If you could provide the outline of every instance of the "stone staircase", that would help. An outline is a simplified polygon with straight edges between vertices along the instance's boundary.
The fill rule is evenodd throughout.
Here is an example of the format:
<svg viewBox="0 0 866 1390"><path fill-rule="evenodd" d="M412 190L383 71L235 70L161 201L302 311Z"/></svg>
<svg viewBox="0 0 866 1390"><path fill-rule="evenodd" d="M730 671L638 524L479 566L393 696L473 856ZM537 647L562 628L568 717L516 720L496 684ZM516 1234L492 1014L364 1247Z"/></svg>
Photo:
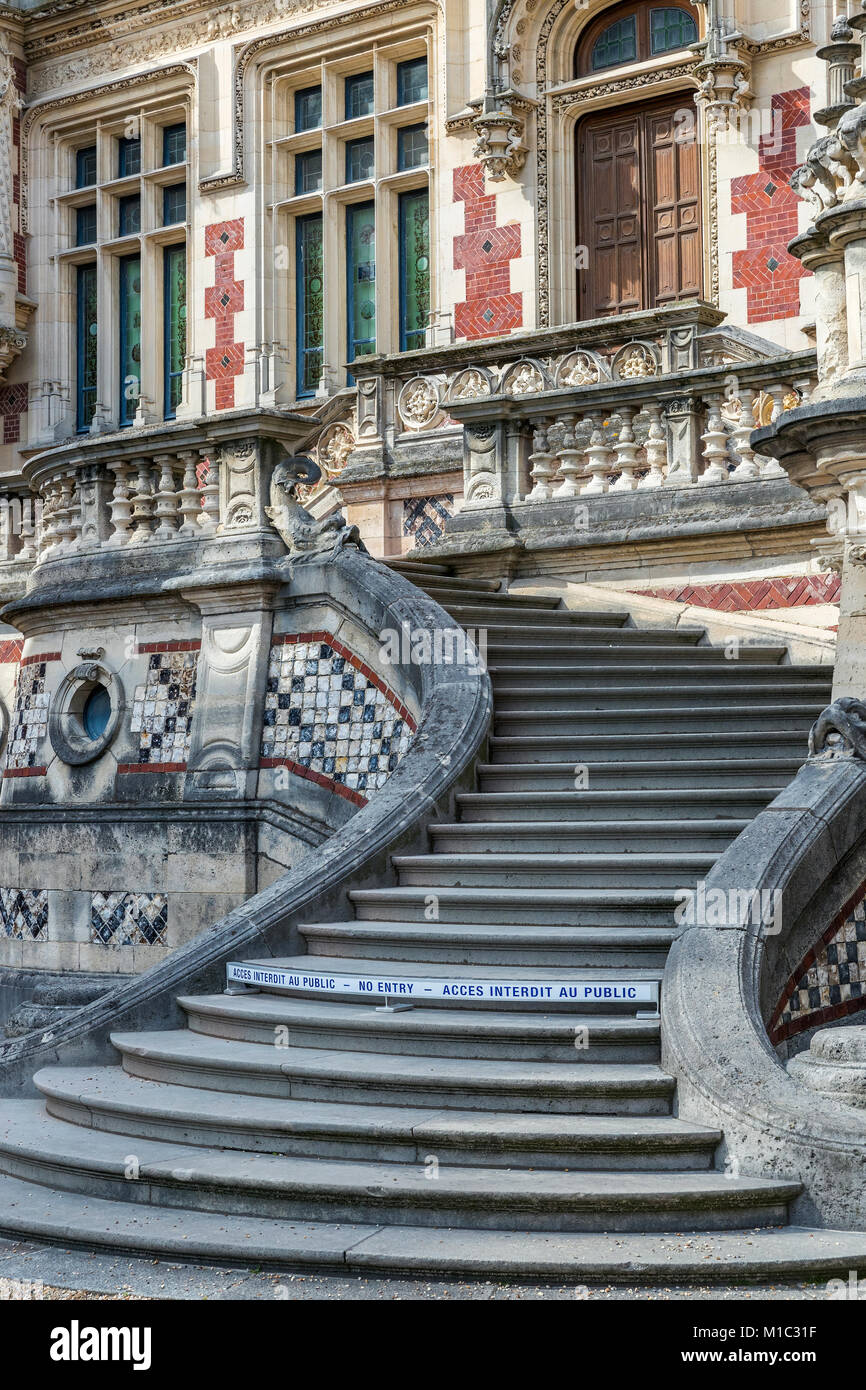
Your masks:
<svg viewBox="0 0 866 1390"><path fill-rule="evenodd" d="M264 992L182 998L186 1029L114 1035L122 1065L45 1069L35 1077L42 1098L0 1102L0 1230L62 1243L276 1267L672 1282L817 1276L866 1266L866 1236L787 1225L798 1183L719 1171L712 1166L721 1134L676 1118L675 1082L659 1065L659 1021L622 1006L492 1005L467 1000L387 1013L359 1001ZM508 596L496 581L457 579L440 566L398 565L470 629L485 628L496 723L475 789L458 795L455 822L431 826L429 853L395 855L396 884L350 892L354 917L302 927L309 955L275 964L330 976L341 973L481 980L660 981L673 935L676 890L694 885L754 815L790 781L804 757L808 727L830 699L830 669L787 665L784 647L744 647L735 661L691 631L639 631L622 615L570 612L555 599Z"/></svg>

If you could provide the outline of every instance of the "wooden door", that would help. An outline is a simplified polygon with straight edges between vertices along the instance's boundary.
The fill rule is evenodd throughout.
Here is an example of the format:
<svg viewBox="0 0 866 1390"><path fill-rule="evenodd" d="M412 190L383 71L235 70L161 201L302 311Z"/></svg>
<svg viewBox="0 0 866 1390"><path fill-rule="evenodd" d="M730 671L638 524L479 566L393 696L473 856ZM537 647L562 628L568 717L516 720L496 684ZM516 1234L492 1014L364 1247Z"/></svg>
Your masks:
<svg viewBox="0 0 866 1390"><path fill-rule="evenodd" d="M578 302L581 319L610 316L699 296L702 289L702 251L700 217L700 165L697 139L677 139L681 127L674 117L684 106L682 98L670 102L633 108L621 114L605 114L587 119L578 129L577 150L578 242L588 250L587 268L578 270Z"/></svg>

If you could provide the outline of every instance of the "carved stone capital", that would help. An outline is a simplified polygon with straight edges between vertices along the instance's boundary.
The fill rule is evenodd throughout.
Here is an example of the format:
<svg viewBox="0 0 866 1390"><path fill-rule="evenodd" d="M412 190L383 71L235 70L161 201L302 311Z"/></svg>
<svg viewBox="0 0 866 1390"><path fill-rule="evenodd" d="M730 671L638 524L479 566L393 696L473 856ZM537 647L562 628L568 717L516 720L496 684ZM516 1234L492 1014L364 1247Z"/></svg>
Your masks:
<svg viewBox="0 0 866 1390"><path fill-rule="evenodd" d="M504 92L488 92L482 101L469 103L477 111L471 122L477 137L472 156L480 161L492 182L502 181L508 177L514 178L524 166L528 150L526 142L526 115L532 103L511 90Z"/></svg>

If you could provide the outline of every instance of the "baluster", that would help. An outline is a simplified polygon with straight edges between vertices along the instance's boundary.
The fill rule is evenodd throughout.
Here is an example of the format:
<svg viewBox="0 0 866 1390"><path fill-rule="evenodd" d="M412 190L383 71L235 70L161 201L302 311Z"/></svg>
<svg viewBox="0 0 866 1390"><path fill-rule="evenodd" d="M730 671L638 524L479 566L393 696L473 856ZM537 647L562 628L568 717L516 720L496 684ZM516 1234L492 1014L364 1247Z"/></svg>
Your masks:
<svg viewBox="0 0 866 1390"><path fill-rule="evenodd" d="M556 472L556 456L549 451L548 440L548 432L549 426L547 421L540 421L534 429L533 438L533 452L528 459L532 466L530 474L534 484L525 501L547 501L551 496L550 483Z"/></svg>
<svg viewBox="0 0 866 1390"><path fill-rule="evenodd" d="M21 545L16 558L27 561L33 561L40 558L39 553L42 537L37 535L37 528L35 524L35 498L31 493L20 502L21 510L20 539Z"/></svg>
<svg viewBox="0 0 866 1390"><path fill-rule="evenodd" d="M739 393L740 410L737 426L732 437L732 444L740 460L730 476L731 481L750 481L760 478L761 471L751 444L751 434L754 428L754 409L756 394L751 388L743 387Z"/></svg>
<svg viewBox="0 0 866 1390"><path fill-rule="evenodd" d="M113 530L108 542L110 546L119 547L127 544L131 537L132 515L130 477L133 469L123 461L110 465L116 479L110 503L111 519Z"/></svg>
<svg viewBox="0 0 866 1390"><path fill-rule="evenodd" d="M74 552L81 548L82 544L83 521L82 500L82 481L76 470L71 476L71 492L67 523L68 547L69 551Z"/></svg>
<svg viewBox="0 0 866 1390"><path fill-rule="evenodd" d="M668 450L666 430L662 418L661 406L655 403L649 403L642 408L649 418L649 426L644 448L648 471L638 484L639 489L660 487L665 479L668 462Z"/></svg>
<svg viewBox="0 0 866 1390"><path fill-rule="evenodd" d="M197 466L199 455L194 451L188 450L181 453L180 456L184 463L184 471L182 485L178 492L179 502L179 512L183 520L178 532L179 538L196 538L202 533L198 521L201 510L201 496L197 478Z"/></svg>
<svg viewBox="0 0 866 1390"><path fill-rule="evenodd" d="M72 475L64 475L60 481L60 504L58 508L58 528L59 536L58 553L66 554L72 549L75 538L75 525L73 519L75 509L74 500L74 481Z"/></svg>
<svg viewBox="0 0 866 1390"><path fill-rule="evenodd" d="M706 467L698 480L700 484L715 484L726 482L729 476L727 465L728 454L727 449L728 438L721 412L721 397L715 396L708 401L708 415L706 432L701 436L704 445L703 456L706 462Z"/></svg>
<svg viewBox="0 0 866 1390"><path fill-rule="evenodd" d="M579 492L577 481L583 472L582 460L584 451L577 445L578 416L569 416L564 422L564 430L559 455L562 481L553 494L555 498L575 499Z"/></svg>
<svg viewBox="0 0 866 1390"><path fill-rule="evenodd" d="M217 531L220 521L220 494L219 461L217 456L202 455L207 465L207 472L204 484L202 488L203 508L199 523L207 534L212 534Z"/></svg>
<svg viewBox="0 0 866 1390"><path fill-rule="evenodd" d="M769 423L776 423L787 408L785 402L792 394L790 386L780 383L776 383L766 388L767 394L773 398L773 407ZM758 454L757 459L760 470L760 477L764 479L783 478L788 476L778 460Z"/></svg>
<svg viewBox="0 0 866 1390"><path fill-rule="evenodd" d="M586 451L587 465L590 476L589 482L582 488L582 495L604 494L608 488L608 474L612 471L614 455L604 437L603 414L596 412L589 416L593 431Z"/></svg>
<svg viewBox="0 0 866 1390"><path fill-rule="evenodd" d="M60 482L56 479L50 479L43 488L45 493L42 512L42 525L37 562L42 563L57 547L60 540L60 533L58 525L58 510L60 506L61 494ZM24 530L22 513L22 537Z"/></svg>
<svg viewBox="0 0 866 1390"><path fill-rule="evenodd" d="M620 407L617 412L622 420L616 447L616 466L619 470L619 478L611 485L610 492L634 491L637 487L635 471L638 465L637 450L633 428L633 423L637 408L629 405Z"/></svg>
<svg viewBox="0 0 866 1390"><path fill-rule="evenodd" d="M176 538L178 525L177 518L177 498L173 468L173 456L166 454L155 455L155 462L160 469L158 488L155 494L155 516L158 522L153 538L158 541L168 541Z"/></svg>
<svg viewBox="0 0 866 1390"><path fill-rule="evenodd" d="M130 544L135 545L147 544L151 538L153 527L153 484L150 464L147 458L142 457L133 461L132 466L137 469L132 502L132 513L135 529Z"/></svg>

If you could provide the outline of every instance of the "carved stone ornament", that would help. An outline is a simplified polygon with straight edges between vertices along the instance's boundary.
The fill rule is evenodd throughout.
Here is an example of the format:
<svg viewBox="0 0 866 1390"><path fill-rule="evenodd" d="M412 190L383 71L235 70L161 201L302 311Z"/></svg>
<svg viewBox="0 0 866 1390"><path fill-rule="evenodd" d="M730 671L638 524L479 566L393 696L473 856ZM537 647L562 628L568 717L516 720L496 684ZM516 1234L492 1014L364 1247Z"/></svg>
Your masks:
<svg viewBox="0 0 866 1390"><path fill-rule="evenodd" d="M591 386L598 384L607 376L606 368L596 354L588 351L577 351L567 355L560 363L556 371L556 385L562 388Z"/></svg>
<svg viewBox="0 0 866 1390"><path fill-rule="evenodd" d="M612 361L612 372L614 379L626 380L656 377L659 373L660 365L658 357L651 346L644 343L637 342L626 345L617 352Z"/></svg>
<svg viewBox="0 0 866 1390"><path fill-rule="evenodd" d="M504 92L488 92L482 102L470 103L478 109L471 123L477 138L472 152L475 159L480 160L488 177L494 182L502 181L508 177L514 178L524 166L528 150L525 140L526 125L525 112L529 105L526 99L511 90Z"/></svg>
<svg viewBox="0 0 866 1390"><path fill-rule="evenodd" d="M850 756L866 760L866 704L853 697L842 697L825 709L813 726L809 735L809 753L811 757L825 755L829 757Z"/></svg>
<svg viewBox="0 0 866 1390"><path fill-rule="evenodd" d="M284 542L292 558L297 561L326 562L346 546L353 546L367 554L357 526L349 526L340 512L317 521L299 502L296 492L300 486L311 487L321 479L321 471L316 463L306 455L287 456L275 465L270 484L270 505L265 512Z"/></svg>
<svg viewBox="0 0 866 1390"><path fill-rule="evenodd" d="M397 404L397 409L401 419L407 428L417 430L428 428L439 414L440 408L440 401L438 389L430 379L423 377L415 377L406 383L400 393Z"/></svg>
<svg viewBox="0 0 866 1390"><path fill-rule="evenodd" d="M349 456L355 448L356 442L351 430L348 426L340 422L336 422L325 429L319 437L317 448L317 458L319 466L326 479L331 480L341 473Z"/></svg>
<svg viewBox="0 0 866 1390"><path fill-rule="evenodd" d="M528 359L516 363L505 372L502 381L502 389L503 393L514 396L520 396L540 393L547 389L548 384L543 370L539 364Z"/></svg>
<svg viewBox="0 0 866 1390"><path fill-rule="evenodd" d="M470 367L457 373L451 383L448 393L448 401L456 401L488 396L494 393L495 377L493 373L485 368Z"/></svg>

